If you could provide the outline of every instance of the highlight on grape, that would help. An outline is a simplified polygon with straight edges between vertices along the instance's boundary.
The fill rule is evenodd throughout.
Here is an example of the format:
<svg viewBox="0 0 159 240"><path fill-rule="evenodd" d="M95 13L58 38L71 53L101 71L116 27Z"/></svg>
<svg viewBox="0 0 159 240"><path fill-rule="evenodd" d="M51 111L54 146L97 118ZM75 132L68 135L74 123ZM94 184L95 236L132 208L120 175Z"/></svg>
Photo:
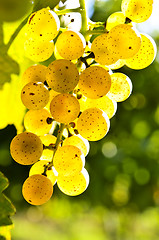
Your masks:
<svg viewBox="0 0 159 240"><path fill-rule="evenodd" d="M79 11L81 15L81 30L78 32L65 26L65 28L61 28L61 16L67 13L76 11L76 9L67 9L59 10L58 5L53 9L48 8L43 8L31 14L26 24L26 39L24 45L26 56L36 63L24 71L22 78L22 83L21 98L22 102L28 110L24 118L24 123L25 131L14 137L10 145L10 150L12 158L18 163L24 165L32 165L30 169L29 176L24 183L22 189L23 196L27 202L33 205L41 205L48 201L51 197L53 193L53 186L57 183L58 188L65 194L71 196L76 196L84 192L87 188L89 184L89 174L85 167L85 158L89 152L89 141L96 141L100 140L108 134L110 127L110 121L117 111L117 103L124 101L129 97L132 92L132 83L130 78L117 70L125 65L130 68L135 69L142 69L147 67L152 63L155 58L157 50L156 45L152 37L144 33L140 33L135 27L135 23L140 23L146 21L150 16L152 12L153 0L122 0L121 7L121 11L111 14L104 23L94 22L87 18L84 0L79 0L80 6ZM51 63L43 62L49 58L53 59Z"/></svg>

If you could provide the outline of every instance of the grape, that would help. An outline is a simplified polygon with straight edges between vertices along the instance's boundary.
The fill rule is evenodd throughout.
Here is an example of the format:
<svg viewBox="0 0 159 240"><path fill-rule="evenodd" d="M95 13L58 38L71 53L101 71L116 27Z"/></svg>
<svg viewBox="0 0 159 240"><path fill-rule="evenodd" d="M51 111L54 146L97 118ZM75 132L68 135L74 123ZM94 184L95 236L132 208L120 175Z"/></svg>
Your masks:
<svg viewBox="0 0 159 240"><path fill-rule="evenodd" d="M67 138L63 141L63 146L70 145L71 145L78 147L83 153L85 157L88 154L90 146L89 147L89 143L88 140L84 139L83 137L78 134L79 135L75 135Z"/></svg>
<svg viewBox="0 0 159 240"><path fill-rule="evenodd" d="M78 86L79 86L80 90L84 95L85 96L89 98L96 99L101 97L105 95L109 91L111 84L111 80L110 75L103 67L99 66L92 66L87 68L81 73Z"/></svg>
<svg viewBox="0 0 159 240"><path fill-rule="evenodd" d="M79 79L79 73L77 67L73 63L68 60L64 59L59 59L54 61L48 66L48 68L46 78L48 84L54 91L62 93L66 93L71 91L75 88L78 83Z"/></svg>
<svg viewBox="0 0 159 240"><path fill-rule="evenodd" d="M47 134L43 136L40 136L40 138L42 142L45 146L55 145L57 138L53 135ZM44 149L42 155L41 154L40 160L43 160L52 161L53 155L53 150L49 149Z"/></svg>
<svg viewBox="0 0 159 240"><path fill-rule="evenodd" d="M58 52L64 59L73 60L77 59L83 55L85 47L86 47L86 43L84 38L82 34L81 33L69 30L68 31L62 32L58 37L56 43L56 47Z"/></svg>
<svg viewBox="0 0 159 240"><path fill-rule="evenodd" d="M111 14L107 19L106 25L106 29L109 31L114 27L120 24L125 24L126 17L125 16L123 13L124 12L115 12ZM130 22L131 23L127 23L132 26L132 23Z"/></svg>
<svg viewBox="0 0 159 240"><path fill-rule="evenodd" d="M109 119L106 113L103 111L97 108L89 108L82 112L82 113L77 121L77 128L79 132L80 135L90 141L97 141L103 138L107 133L109 131L110 123Z"/></svg>
<svg viewBox="0 0 159 240"><path fill-rule="evenodd" d="M51 130L52 126L52 117L50 113L45 109L40 109L42 110L29 110L26 114L24 118L24 126L26 130L35 133L37 135L43 135L47 133Z"/></svg>
<svg viewBox="0 0 159 240"><path fill-rule="evenodd" d="M43 160L45 161L39 161L34 164L31 168L29 172L29 176L30 176L37 174L43 174L44 172L45 167L46 167L49 162L50 161ZM53 185L56 183L57 178L54 173L52 169L50 169L46 171L46 175L49 180L50 180Z"/></svg>
<svg viewBox="0 0 159 240"><path fill-rule="evenodd" d="M63 94L59 94L53 98L53 99L50 104L50 111L52 115L55 120L56 121L62 123L67 123L71 122L77 118L80 112L80 105L78 101L74 96L70 94L65 93Z"/></svg>
<svg viewBox="0 0 159 240"><path fill-rule="evenodd" d="M40 39L41 41L45 41L45 46L47 40L48 42L56 37L59 31L60 26L60 22L58 17L56 13L51 10L48 9L48 8L44 8L31 14L28 20L27 25L27 29L26 33L27 37L34 39Z"/></svg>
<svg viewBox="0 0 159 240"><path fill-rule="evenodd" d="M24 132L17 135L12 139L10 147L10 150L12 158L18 163L24 165L29 165L34 163L38 161L42 154L43 150L43 145L39 137L36 135L30 132Z"/></svg>
<svg viewBox="0 0 159 240"><path fill-rule="evenodd" d="M132 26L125 24L119 24L111 29L108 35L108 50L118 58L122 59L126 59L134 56L138 51L141 45L141 39L140 35Z"/></svg>
<svg viewBox="0 0 159 240"><path fill-rule="evenodd" d="M49 112L50 110L50 104L52 100L55 96L59 94L59 93L55 91L52 89L49 91L50 99L49 97L49 101L45 107L45 110L46 108Z"/></svg>
<svg viewBox="0 0 159 240"><path fill-rule="evenodd" d="M111 76L111 82L112 82L110 90L107 95L109 98L117 102L120 102L126 100L128 98L132 91L132 83L129 77L126 75L122 73L113 73Z"/></svg>
<svg viewBox="0 0 159 240"><path fill-rule="evenodd" d="M131 68L134 69L141 69L145 68L151 64L155 58L156 57L157 49L156 45L154 41L149 35L145 34L141 34L141 40L142 38L141 46L139 50L136 55L133 56L133 57L126 60L126 65Z"/></svg>
<svg viewBox="0 0 159 240"><path fill-rule="evenodd" d="M102 65L109 65L114 63L119 59L116 56L111 53L111 51L109 51L107 46L108 44L108 33L104 33L106 34L102 34L95 38L92 43L91 50L94 53L95 57L95 61Z"/></svg>
<svg viewBox="0 0 159 240"><path fill-rule="evenodd" d="M53 162L55 169L58 173L60 175L67 176L67 175L79 173L83 168L85 164L85 159L84 155L80 149L75 146L71 145L65 145L67 146L63 146L57 150L54 156Z"/></svg>
<svg viewBox="0 0 159 240"><path fill-rule="evenodd" d="M146 21L150 16L152 12L153 2L153 0L122 0L121 7L122 11L126 17L130 18L133 22L140 23Z"/></svg>
<svg viewBox="0 0 159 240"><path fill-rule="evenodd" d="M36 62L42 62L50 58L53 53L54 49L54 44L53 40L47 42L39 40L39 39L37 40L30 38L24 42L24 48L26 57L27 57L33 61Z"/></svg>
<svg viewBox="0 0 159 240"><path fill-rule="evenodd" d="M83 111L89 108L93 108L94 107L98 108L102 110L108 115L109 119L113 117L115 114L117 110L117 103L114 101L108 98L108 96L105 96L98 99L90 99L83 96L82 97L79 101L80 103L80 107L81 111Z"/></svg>
<svg viewBox="0 0 159 240"><path fill-rule="evenodd" d="M39 82L43 82L43 84L46 80L46 71L47 67L43 65L42 65L38 64L40 65L35 65L31 66L25 70L22 76L22 81L23 85L25 85L30 82L38 81Z"/></svg>
<svg viewBox="0 0 159 240"><path fill-rule="evenodd" d="M31 82L27 84L26 84L23 88L21 92L21 99L24 105L29 109L35 110L39 110L46 106L49 100L49 91L48 89L43 83L39 82Z"/></svg>
<svg viewBox="0 0 159 240"><path fill-rule="evenodd" d="M51 197L53 193L53 186L51 182L48 178L44 176L39 174L34 174L36 175L29 176L25 181L22 188L22 193L25 200L29 203L33 205L41 205L47 202Z"/></svg>
<svg viewBox="0 0 159 240"><path fill-rule="evenodd" d="M127 60L124 59L118 59L120 60L116 60L118 61L113 64L109 65L109 67L111 70L115 70L120 68L124 66L125 65L125 61Z"/></svg>
<svg viewBox="0 0 159 240"><path fill-rule="evenodd" d="M81 172L73 175L63 176L62 175L58 176L57 183L58 186L61 191L65 194L71 196L75 196L79 195L85 191L88 186L89 182L89 177L88 173L86 169L83 169Z"/></svg>

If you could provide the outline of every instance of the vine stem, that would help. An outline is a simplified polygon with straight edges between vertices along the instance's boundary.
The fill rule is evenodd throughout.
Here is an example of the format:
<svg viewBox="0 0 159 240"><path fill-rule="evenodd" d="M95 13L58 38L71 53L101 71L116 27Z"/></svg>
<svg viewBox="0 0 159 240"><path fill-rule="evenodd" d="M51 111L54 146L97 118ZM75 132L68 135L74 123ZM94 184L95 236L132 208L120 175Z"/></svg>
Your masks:
<svg viewBox="0 0 159 240"><path fill-rule="evenodd" d="M64 126L66 125L61 123L58 131L57 138L55 144L53 153L52 160L49 164L45 166L44 170L43 175L46 175L47 170L53 166L53 159L56 152L59 146L62 139L63 132L66 126Z"/></svg>
<svg viewBox="0 0 159 240"><path fill-rule="evenodd" d="M80 14L81 12L82 21L81 32L85 37L85 34L88 29L88 23L87 16L86 7L85 0L79 0L81 10Z"/></svg>
<svg viewBox="0 0 159 240"><path fill-rule="evenodd" d="M27 22L30 15L28 16L22 21L13 34L10 38L6 46L7 51L8 51L12 43L13 42L20 31Z"/></svg>
<svg viewBox="0 0 159 240"><path fill-rule="evenodd" d="M74 9L69 9L59 10L53 11L58 15L63 15L69 13L76 12L80 13L81 12L81 8L79 7Z"/></svg>

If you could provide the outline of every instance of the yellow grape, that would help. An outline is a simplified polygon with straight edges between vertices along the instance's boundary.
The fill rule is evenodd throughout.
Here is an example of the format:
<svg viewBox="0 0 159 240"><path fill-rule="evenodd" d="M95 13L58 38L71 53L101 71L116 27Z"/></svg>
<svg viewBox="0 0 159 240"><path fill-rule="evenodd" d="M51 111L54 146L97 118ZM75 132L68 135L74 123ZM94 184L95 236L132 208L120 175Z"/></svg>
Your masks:
<svg viewBox="0 0 159 240"><path fill-rule="evenodd" d="M120 24L124 24L126 19L125 14L124 16L123 12L115 12L111 14L107 19L106 25L106 29L109 31L114 27ZM132 25L132 23L127 23L130 25Z"/></svg>
<svg viewBox="0 0 159 240"><path fill-rule="evenodd" d="M117 102L121 102L127 99L130 95L132 91L132 83L129 77L126 75L122 73L113 73L111 76L111 82L112 82L110 90L107 95L109 98Z"/></svg>
<svg viewBox="0 0 159 240"><path fill-rule="evenodd" d="M74 96L70 94L65 93L63 94L59 94L53 98L53 99L50 104L50 110L51 114L55 120L56 121L62 123L68 123L74 121L78 116L80 112L80 105L78 101Z"/></svg>
<svg viewBox="0 0 159 240"><path fill-rule="evenodd" d="M110 123L109 119L106 113L100 109L96 108L89 108L82 112L82 113L77 121L77 128L79 132L80 135L90 141L97 141L103 138L107 133L109 131Z"/></svg>
<svg viewBox="0 0 159 240"><path fill-rule="evenodd" d="M59 31L60 26L60 22L58 17L56 13L51 10L48 9L48 8L44 8L31 14L28 20L27 24L27 28L26 33L27 37L31 38L38 39L41 41L48 41L48 42L56 37Z"/></svg>
<svg viewBox="0 0 159 240"><path fill-rule="evenodd" d="M83 137L78 134L79 135L75 135L67 138L63 141L63 146L70 145L72 145L78 147L84 154L85 157L88 154L90 146L89 147L89 143L88 140L84 139Z"/></svg>
<svg viewBox="0 0 159 240"><path fill-rule="evenodd" d="M34 39L30 38L24 42L24 48L26 57L27 57L33 61L36 62L42 62L48 59L52 56L54 49L54 44L53 40L47 42Z"/></svg>
<svg viewBox="0 0 159 240"><path fill-rule="evenodd" d="M106 34L102 34L98 36L94 39L92 43L91 50L94 53L95 57L95 61L102 65L109 65L114 63L119 59L116 56L111 53L111 51L109 51L107 45L108 47L108 33L104 33Z"/></svg>
<svg viewBox="0 0 159 240"><path fill-rule="evenodd" d="M25 70L22 76L22 84L25 85L30 82L38 81L39 82L43 82L43 84L46 80L46 71L47 67L43 65L39 64L37 65L35 65L31 66Z"/></svg>
<svg viewBox="0 0 159 240"><path fill-rule="evenodd" d="M42 142L38 136L30 132L24 132L15 136L12 140L10 146L10 152L13 159L18 163L24 165L29 165L34 163L38 161L42 154L43 150L43 146Z"/></svg>
<svg viewBox="0 0 159 240"><path fill-rule="evenodd" d="M146 21L150 16L152 14L153 0L122 0L121 7L122 11L126 17L127 17L133 21L133 22L140 23Z"/></svg>
<svg viewBox="0 0 159 240"><path fill-rule="evenodd" d="M84 95L85 96L92 99L96 99L104 96L105 95L106 95L110 88L111 84L111 78L109 73L103 67L99 66L92 66L87 68L81 73L78 86L79 86L80 90Z"/></svg>
<svg viewBox="0 0 159 240"><path fill-rule="evenodd" d="M136 70L145 68L151 64L155 58L156 57L157 49L155 42L149 35L145 34L141 34L141 40L142 38L141 46L139 50L136 55L133 56L133 57L126 60L126 64L129 68L136 69Z"/></svg>
<svg viewBox="0 0 159 240"><path fill-rule="evenodd" d="M52 122L53 120L51 114L45 109L42 109L38 110L30 110L25 114L24 121L24 126L26 130L34 133L38 135L43 135L47 133L51 130L52 126Z"/></svg>
<svg viewBox="0 0 159 240"><path fill-rule="evenodd" d="M52 145L52 146L56 143L56 139L58 139L53 135L47 134L43 136L40 136L40 138L43 144L46 146ZM42 154L40 158L40 160L44 160L51 161L53 156L53 150L49 149L44 149Z"/></svg>
<svg viewBox="0 0 159 240"><path fill-rule="evenodd" d="M50 110L50 104L52 100L55 96L59 94L59 93L55 91L52 89L49 91L50 99L49 97L49 101L45 107L45 110L46 108L49 112Z"/></svg>
<svg viewBox="0 0 159 240"><path fill-rule="evenodd" d="M113 117L115 114L117 110L117 103L106 96L102 97L98 99L90 99L84 96L81 96L83 97L79 100L80 104L80 108L82 112L83 111L89 108L93 108L94 107L98 108L102 110L108 115L109 119Z"/></svg>
<svg viewBox="0 0 159 240"><path fill-rule="evenodd" d="M85 168L79 173L77 173L73 175L64 176L62 175L58 176L57 183L58 186L61 191L65 194L71 196L76 196L82 194L87 188L89 184L89 176L87 170Z"/></svg>
<svg viewBox="0 0 159 240"><path fill-rule="evenodd" d="M119 59L119 61L118 59L116 63L115 61L115 63L108 66L111 70L115 70L120 68L124 66L125 65L125 61L127 60L124 59Z"/></svg>
<svg viewBox="0 0 159 240"><path fill-rule="evenodd" d="M45 161L39 161L37 162L30 168L29 175L30 176L37 174L43 174L46 166L48 165L49 161L43 160ZM57 175L56 177L54 173L52 169L53 168L49 169L46 172L46 177L50 180L53 185L56 183L57 177Z"/></svg>
<svg viewBox="0 0 159 240"><path fill-rule="evenodd" d="M108 48L109 50L112 54L113 55L119 59L126 59L134 56L138 51L141 45L141 39L140 35L132 26L125 24L119 24L111 29L108 35Z"/></svg>
<svg viewBox="0 0 159 240"><path fill-rule="evenodd" d="M71 145L65 145L67 146L63 146L57 150L54 156L53 162L55 170L57 171L59 175L67 176L67 175L79 173L83 168L85 164L85 159L84 155L80 149L75 146Z"/></svg>
<svg viewBox="0 0 159 240"><path fill-rule="evenodd" d="M51 197L53 193L53 186L51 182L48 178L44 176L39 174L34 174L36 175L29 176L25 181L22 188L22 193L25 200L29 203L33 205L41 205L47 202Z"/></svg>
<svg viewBox="0 0 159 240"><path fill-rule="evenodd" d="M60 59L53 61L48 67L46 78L48 84L54 91L62 93L67 93L71 91L75 88L78 83L79 79L79 73L77 68L75 64L74 65L71 61L64 59Z"/></svg>
<svg viewBox="0 0 159 240"><path fill-rule="evenodd" d="M85 47L86 47L86 42L82 34L81 33L69 30L68 31L62 32L58 37L56 43L56 47L58 52L61 56L62 58L70 60L74 60L77 59L83 55Z"/></svg>
<svg viewBox="0 0 159 240"><path fill-rule="evenodd" d="M26 108L34 110L39 110L45 107L49 100L49 91L48 89L43 83L39 82L30 82L24 86L21 92L21 99L23 103L26 107Z"/></svg>

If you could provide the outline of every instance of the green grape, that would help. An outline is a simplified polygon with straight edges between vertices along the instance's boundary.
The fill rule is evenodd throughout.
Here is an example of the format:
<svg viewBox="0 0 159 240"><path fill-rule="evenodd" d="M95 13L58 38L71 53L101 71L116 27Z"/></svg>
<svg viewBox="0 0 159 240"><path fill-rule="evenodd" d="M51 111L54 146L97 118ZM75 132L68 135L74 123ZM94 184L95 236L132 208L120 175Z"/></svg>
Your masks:
<svg viewBox="0 0 159 240"><path fill-rule="evenodd" d="M53 99L50 104L50 111L55 121L62 123L67 123L71 122L77 118L80 112L80 105L78 101L74 96L70 94L65 93L63 94L59 94L53 98Z"/></svg>
<svg viewBox="0 0 159 240"><path fill-rule="evenodd" d="M1 0L0 3L0 20L3 21L12 22L10 21L15 21L23 17L26 13L30 11L32 6L34 2L31 0L22 0L24 1L18 0Z"/></svg>
<svg viewBox="0 0 159 240"><path fill-rule="evenodd" d="M81 33L69 30L68 31L62 32L58 37L56 43L56 47L58 52L64 59L73 60L77 59L83 55L85 47L86 47L86 43L84 38L82 34Z"/></svg>
<svg viewBox="0 0 159 240"><path fill-rule="evenodd" d="M43 65L39 64L40 65L35 65L31 66L25 70L22 76L22 79L21 80L23 85L25 85L30 82L38 81L39 82L43 82L43 84L46 80L46 73L47 67Z"/></svg>
<svg viewBox="0 0 159 240"><path fill-rule="evenodd" d="M77 134L79 135L75 135L67 138L63 141L63 146L70 145L71 145L78 147L83 153L85 157L88 154L90 146L89 147L89 143L88 140L84 139L81 135Z"/></svg>
<svg viewBox="0 0 159 240"><path fill-rule="evenodd" d="M118 60L117 56L113 55L108 49L108 35L109 37L108 33L104 33L106 34L102 34L95 38L92 43L91 50L94 53L95 57L95 61L102 65L109 65L114 63Z"/></svg>
<svg viewBox="0 0 159 240"><path fill-rule="evenodd" d="M110 123L109 119L106 113L100 109L96 108L89 108L82 112L82 113L77 121L77 128L80 135L90 141L97 141L103 138L107 133L109 131Z"/></svg>
<svg viewBox="0 0 159 240"><path fill-rule="evenodd" d="M40 39L41 41L45 41L45 47L47 46L46 42L48 42L56 37L59 31L60 26L60 22L58 17L57 14L48 8L44 8L31 14L29 18L27 23L27 27L26 34L28 38L36 39Z"/></svg>
<svg viewBox="0 0 159 240"><path fill-rule="evenodd" d="M49 100L49 91L48 89L43 83L39 82L31 82L27 84L23 87L23 88L21 92L21 99L23 103L26 107L26 108L34 110L39 110L46 106Z"/></svg>
<svg viewBox="0 0 159 240"><path fill-rule="evenodd" d="M54 91L62 93L67 93L71 91L75 88L78 83L79 79L79 73L77 67L71 61L64 59L59 59L54 61L48 66L48 68L46 78L46 80L48 84Z"/></svg>
<svg viewBox="0 0 159 240"><path fill-rule="evenodd" d="M37 174L43 174L46 166L49 164L49 161L43 160L45 161L39 161L37 162L30 168L29 175L30 176ZM53 185L55 184L57 180L57 175L56 177L52 169L48 169L46 172L46 177L50 180Z"/></svg>
<svg viewBox="0 0 159 240"><path fill-rule="evenodd" d="M38 110L30 110L25 114L24 121L24 126L26 130L32 132L37 135L43 135L47 133L51 130L52 126L53 119L52 118L51 114L45 109L42 109Z"/></svg>
<svg viewBox="0 0 159 240"><path fill-rule="evenodd" d="M79 79L79 83L78 85L80 89L80 90L84 95L85 96L89 98L96 99L104 96L105 95L106 95L110 88L111 84L111 78L109 73L103 67L99 66L93 66L86 68L81 74Z"/></svg>
<svg viewBox="0 0 159 240"><path fill-rule="evenodd" d="M52 56L54 49L54 44L53 40L47 42L39 40L35 40L35 39L30 38L26 40L24 44L24 48L26 57L30 59L35 62L42 62L48 59Z"/></svg>
<svg viewBox="0 0 159 240"><path fill-rule="evenodd" d="M107 114L109 119L113 117L115 114L117 110L117 103L106 96L102 97L98 99L90 99L84 96L81 96L83 97L79 100L80 104L80 108L82 112L83 111L89 108L93 108L94 107L98 108L102 110Z"/></svg>
<svg viewBox="0 0 159 240"><path fill-rule="evenodd" d="M53 135L47 134L43 136L40 136L40 138L42 142L45 146L54 146L56 142L57 138ZM44 149L42 154L40 158L40 160L43 160L52 161L53 155L53 150L49 149Z"/></svg>
<svg viewBox="0 0 159 240"><path fill-rule="evenodd" d="M58 186L61 191L65 194L71 196L76 196L82 194L87 188L89 184L89 176L87 170L85 168L79 173L77 173L73 175L64 176L62 175L58 176L57 183Z"/></svg>
<svg viewBox="0 0 159 240"><path fill-rule="evenodd" d="M53 162L55 170L57 171L59 175L67 176L67 175L79 173L83 168L85 164L85 159L84 155L80 149L75 146L71 145L67 145L59 148L56 152L54 156Z"/></svg>
<svg viewBox="0 0 159 240"><path fill-rule="evenodd" d="M108 35L108 48L111 53L119 59L126 59L132 57L138 52L141 45L141 39L140 35L132 26L125 24L119 24L111 29Z"/></svg>
<svg viewBox="0 0 159 240"><path fill-rule="evenodd" d="M36 175L29 176L25 181L22 187L22 193L25 200L29 203L33 205L41 205L47 202L51 197L53 193L53 186L51 182L48 178L43 175L38 174L34 174Z"/></svg>
<svg viewBox="0 0 159 240"><path fill-rule="evenodd" d="M43 150L43 146L42 142L38 136L30 132L24 132L15 136L12 140L10 146L10 152L13 159L18 163L24 165L29 165L34 163L38 161L42 154Z"/></svg>
<svg viewBox="0 0 159 240"><path fill-rule="evenodd" d="M124 12L115 12L111 14L107 19L106 25L106 29L109 31L114 27L120 24L125 24L126 17L125 16L123 13ZM128 23L128 24L132 26L132 22Z"/></svg>
<svg viewBox="0 0 159 240"><path fill-rule="evenodd" d="M140 23L146 21L150 16L152 14L153 0L122 0L121 7L122 11L126 17L127 17L133 21L133 22Z"/></svg>
<svg viewBox="0 0 159 240"><path fill-rule="evenodd" d="M121 102L127 99L130 95L132 91L132 83L129 77L126 75L122 73L113 73L111 76L111 86L110 90L107 95L109 98L117 102Z"/></svg>
<svg viewBox="0 0 159 240"><path fill-rule="evenodd" d="M139 50L136 55L133 56L133 57L126 60L126 64L129 68L136 69L136 70L145 68L151 64L154 60L156 56L157 50L157 48L155 42L149 35L145 34L141 34L141 40L142 38L141 46Z"/></svg>

